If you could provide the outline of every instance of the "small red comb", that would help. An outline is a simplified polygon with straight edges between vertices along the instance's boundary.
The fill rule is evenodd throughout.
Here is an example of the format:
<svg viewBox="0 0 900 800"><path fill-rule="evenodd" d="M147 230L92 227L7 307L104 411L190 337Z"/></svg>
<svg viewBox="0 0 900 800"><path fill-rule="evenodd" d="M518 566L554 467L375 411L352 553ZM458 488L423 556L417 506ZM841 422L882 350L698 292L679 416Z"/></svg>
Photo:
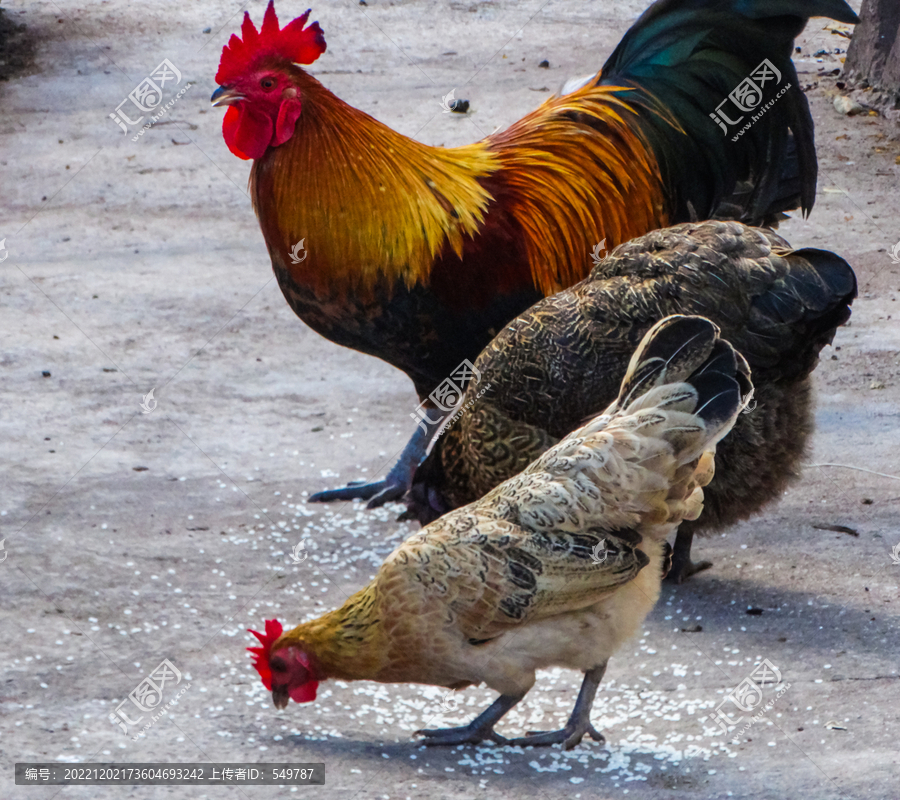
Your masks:
<svg viewBox="0 0 900 800"><path fill-rule="evenodd" d="M265 620L265 635L252 629L248 629L260 642L262 646L246 648L253 654L255 668L258 672L266 689L271 691L271 679L272 675L269 663L272 645L282 635L283 627L277 620Z"/></svg>
<svg viewBox="0 0 900 800"><path fill-rule="evenodd" d="M225 86L243 75L258 59L268 56L281 57L293 63L311 64L327 49L324 35L317 21L305 27L310 10L288 24L285 28L281 29L274 9L274 0L270 0L265 13L261 30L257 30L246 11L241 29L242 39L233 34L223 49L219 67L215 80L218 85Z"/></svg>

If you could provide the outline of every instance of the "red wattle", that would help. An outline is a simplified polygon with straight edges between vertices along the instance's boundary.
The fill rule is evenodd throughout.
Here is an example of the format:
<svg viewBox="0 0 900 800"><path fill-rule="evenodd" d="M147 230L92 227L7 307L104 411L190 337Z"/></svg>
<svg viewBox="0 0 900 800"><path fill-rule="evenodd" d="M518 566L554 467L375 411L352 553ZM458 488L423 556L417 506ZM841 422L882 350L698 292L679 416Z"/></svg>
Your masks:
<svg viewBox="0 0 900 800"><path fill-rule="evenodd" d="M315 700L317 692L318 681L310 680L300 686L289 689L289 695L294 701L300 703L309 702Z"/></svg>
<svg viewBox="0 0 900 800"><path fill-rule="evenodd" d="M240 103L229 107L223 120L223 135L227 145L233 154L245 160L261 158L272 141L274 132L274 127L270 118L253 110L248 104Z"/></svg>

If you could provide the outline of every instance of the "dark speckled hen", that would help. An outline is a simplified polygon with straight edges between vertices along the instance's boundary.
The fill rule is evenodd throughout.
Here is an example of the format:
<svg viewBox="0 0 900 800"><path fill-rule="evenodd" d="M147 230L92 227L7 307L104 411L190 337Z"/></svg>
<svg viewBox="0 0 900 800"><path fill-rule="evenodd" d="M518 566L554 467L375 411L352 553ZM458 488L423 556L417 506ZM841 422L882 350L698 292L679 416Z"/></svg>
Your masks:
<svg viewBox="0 0 900 800"><path fill-rule="evenodd" d="M684 523L678 531L669 579L679 583L710 564L690 561L693 534L716 531L748 517L779 496L799 472L813 427L811 375L821 350L850 315L850 304L856 295L856 278L849 264L831 252L807 248L795 251L777 234L731 221L684 224L653 232L615 248L582 283L539 302L509 324L478 357L479 382L471 384L463 404L467 409L440 437L417 472L408 500L408 514L425 524L446 511L475 500L531 463L537 456L614 399L631 353L645 332L657 321L670 314L704 315L720 327L723 335L749 362L756 391L754 408L740 417L731 435L719 446L716 476L706 491L705 512L699 520Z"/></svg>

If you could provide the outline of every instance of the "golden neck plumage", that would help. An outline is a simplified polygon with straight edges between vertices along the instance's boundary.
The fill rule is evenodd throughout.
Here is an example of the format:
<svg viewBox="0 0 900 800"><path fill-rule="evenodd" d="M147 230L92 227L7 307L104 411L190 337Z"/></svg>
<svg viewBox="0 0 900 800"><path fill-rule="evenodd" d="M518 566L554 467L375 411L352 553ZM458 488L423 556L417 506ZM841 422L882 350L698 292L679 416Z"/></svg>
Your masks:
<svg viewBox="0 0 900 800"><path fill-rule="evenodd" d="M407 138L339 99L312 77L297 69L297 82L303 106L293 137L255 163L251 176L251 193L272 258L291 270L295 280L329 292L370 291L381 278L410 285L427 278L433 261L446 244L461 256L464 238L477 232L491 198L479 181L497 169L497 160L482 143L453 149L431 147ZM293 266L289 258L292 246L303 238L308 258Z"/></svg>
<svg viewBox="0 0 900 800"><path fill-rule="evenodd" d="M385 662L388 651L384 624L378 619L377 584L373 582L350 597L343 606L316 619L301 624L285 634L279 641L278 647L284 644L296 644L313 658L320 679L331 678L349 680L375 679Z"/></svg>
<svg viewBox="0 0 900 800"><path fill-rule="evenodd" d="M594 246L605 242L604 254L618 244L670 224L664 185L654 153L640 134L640 119L635 108L627 101L629 90L613 86L596 86L594 80L582 88L565 96L554 96L507 129L491 136L491 148L500 155L502 180L510 201L506 211L517 219L523 232L525 250L534 282L546 296L568 287L588 275ZM674 119L665 119L671 125L678 126ZM660 104L658 115L666 113Z"/></svg>
<svg viewBox="0 0 900 800"><path fill-rule="evenodd" d="M526 258L525 272L545 295L561 290L588 275L593 246L605 241L607 249L669 223L666 194L655 157L641 135L638 112L628 102L628 89L590 84L566 96L552 98L508 128L473 144L456 148L435 148L409 139L339 99L311 76L296 67L296 80L303 106L294 134L286 144L269 150L251 171L251 195L274 264L288 270L295 282L312 288L319 295L369 295L379 283L427 284L436 257L478 247L477 237L492 225L514 225ZM302 239L306 256L297 265L290 260L291 248ZM496 219L486 211L494 199L503 209Z"/></svg>

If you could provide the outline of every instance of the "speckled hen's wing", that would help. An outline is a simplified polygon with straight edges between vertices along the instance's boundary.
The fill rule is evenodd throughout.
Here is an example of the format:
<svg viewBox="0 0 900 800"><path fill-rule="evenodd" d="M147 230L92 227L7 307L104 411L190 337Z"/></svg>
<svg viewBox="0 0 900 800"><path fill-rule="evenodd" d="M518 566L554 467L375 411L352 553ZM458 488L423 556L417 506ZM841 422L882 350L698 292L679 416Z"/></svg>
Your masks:
<svg viewBox="0 0 900 800"><path fill-rule="evenodd" d="M378 580L388 585L390 572L401 568L412 589L421 593L424 613L431 613L435 603L448 611L446 621L458 625L466 640L490 639L511 626L591 606L634 577L649 559L637 548L646 532L663 539L683 518L695 518L702 508L702 493L693 491L712 477L711 458L698 465L695 461L711 433L691 412L699 399L688 384L675 384L655 390L651 406L617 418L599 417L552 448L522 473L505 482L477 502L441 517L402 545L386 563Z"/></svg>
<svg viewBox="0 0 900 800"><path fill-rule="evenodd" d="M421 614L427 614L435 603L445 609L444 622L457 625L464 639L478 641L488 639L522 623L589 606L633 579L648 562L647 556L635 547L640 538L630 530L608 531L597 529L575 534L562 531L532 532L506 520L486 518L468 507L441 518L422 533L410 538L385 562L382 573L404 573L407 586L421 596Z"/></svg>

